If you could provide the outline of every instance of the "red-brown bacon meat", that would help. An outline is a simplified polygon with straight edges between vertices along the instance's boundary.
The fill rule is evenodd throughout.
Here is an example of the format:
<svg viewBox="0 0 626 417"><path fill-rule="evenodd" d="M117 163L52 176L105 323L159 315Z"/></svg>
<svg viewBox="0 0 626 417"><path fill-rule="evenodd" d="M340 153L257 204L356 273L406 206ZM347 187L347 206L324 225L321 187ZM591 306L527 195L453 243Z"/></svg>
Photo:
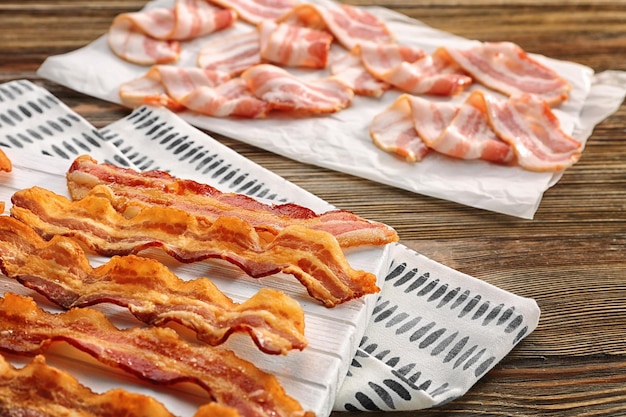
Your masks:
<svg viewBox="0 0 626 417"><path fill-rule="evenodd" d="M248 332L262 351L273 354L284 354L293 349L302 350L307 344L304 334L304 313L298 303L280 291L264 288L244 303L236 304L221 292L209 279L201 278L191 281L182 281L159 261L137 256L113 257L110 261L93 269L79 243L61 236L54 236L49 242L44 240L29 226L11 217L0 216L0 267L5 275L40 293L63 308L82 307L107 302L125 307L140 320L151 325L162 325L170 321L174 321L194 330L200 340L212 345L220 345L232 332Z"/></svg>
<svg viewBox="0 0 626 417"><path fill-rule="evenodd" d="M268 239L272 239L286 227L297 224L316 230L325 231L333 235L343 248L371 245L384 245L398 240L398 235L394 230L385 224L369 221L345 210L335 210L317 214L308 208L294 204L283 204L275 205L265 204L243 194L231 193L224 193L209 185L183 179L178 179L163 171L149 171L141 172L104 163L98 163L88 155L77 157L67 172L68 188L73 199L78 200L84 198L96 187L104 185L107 189L100 188L96 191L108 196L116 210L130 217L134 210L150 206L174 207L214 222L219 216L231 216L241 218L254 227L262 238L269 234Z"/></svg>
<svg viewBox="0 0 626 417"><path fill-rule="evenodd" d="M35 355L45 352L52 343L64 341L95 358L103 364L121 369L149 382L161 385L168 385L184 382L196 384L210 395L211 399L224 406L235 408L243 417L312 417L312 413L304 411L299 403L288 395L275 377L257 368L253 364L238 357L232 352L224 349L189 344L180 339L176 332L169 328L134 328L119 330L100 312L89 308L73 309L61 314L53 314L40 309L32 299L7 292L0 301L0 331L4 335L0 340L0 349L17 354Z"/></svg>
<svg viewBox="0 0 626 417"><path fill-rule="evenodd" d="M194 262L212 258L225 260L239 267L250 276L256 278L281 272L295 276L306 288L310 295L328 307L356 298L379 291L374 274L352 269L335 238L327 232L309 229L300 225L292 225L285 228L269 242L262 240L252 226L239 218L222 216L211 222L174 208L153 206L142 209L131 219L126 218L115 210L107 198L91 195L77 201L73 201L38 186L16 192L12 197L11 215L29 225L45 238L49 239L56 235L70 236L80 240L92 250L106 256L134 254L151 247L160 248L181 262Z"/></svg>
<svg viewBox="0 0 626 417"><path fill-rule="evenodd" d="M14 368L4 357L0 355L0 415L7 417L49 417L70 416L93 417L176 417L160 403L151 397L134 393L121 389L115 389L99 394L80 384L78 380L68 373L48 365L43 355L37 355L32 361L22 368ZM214 403L209 403L199 408L193 417L236 417L240 415L235 409Z"/></svg>

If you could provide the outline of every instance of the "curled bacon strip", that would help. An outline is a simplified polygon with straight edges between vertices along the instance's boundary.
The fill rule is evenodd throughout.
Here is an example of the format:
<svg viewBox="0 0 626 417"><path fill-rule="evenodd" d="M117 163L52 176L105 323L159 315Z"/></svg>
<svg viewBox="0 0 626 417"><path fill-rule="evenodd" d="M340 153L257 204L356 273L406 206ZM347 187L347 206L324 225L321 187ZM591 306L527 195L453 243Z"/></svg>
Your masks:
<svg viewBox="0 0 626 417"><path fill-rule="evenodd" d="M370 133L373 140L381 149L398 154L411 162L420 161L419 151L423 150L423 145L449 156L462 159L481 159L493 162L517 165L529 171L548 172L563 170L577 162L581 153L581 144L564 132L560 127L559 121L546 102L536 96L528 94L502 99L476 90L459 106L451 103L433 102L416 96L402 95L388 108L376 116L370 127ZM410 118L417 136L408 128ZM404 123L392 127L394 121Z"/></svg>
<svg viewBox="0 0 626 417"><path fill-rule="evenodd" d="M239 267L252 277L261 277L280 272L293 275L304 285L311 296L329 307L361 296L379 291L375 275L368 272L355 270L351 268L335 238L326 232L309 229L300 225L292 225L284 229L269 243L262 241L256 231L243 220L233 217L220 217L212 223L177 209L164 207L148 207L139 211L132 219L127 219L115 210L107 198L91 195L76 202L38 187L17 191L12 198L11 215L26 223L47 239L55 235L69 236L80 240L92 250L107 256L133 254L151 247L160 248L181 262L192 262L212 258L223 259Z"/></svg>
<svg viewBox="0 0 626 417"><path fill-rule="evenodd" d="M30 363L19 369L12 366L4 357L0 355L0 416L23 416L56 417L63 415L73 415L87 417L110 417L115 416L138 417L176 417L161 404L151 397L126 391L122 389L115 389L99 394L84 386L68 373L47 365L44 356L38 354ZM235 409L215 403L209 403L199 408L193 417L236 417L240 415Z"/></svg>
<svg viewBox="0 0 626 417"><path fill-rule="evenodd" d="M37 291L64 308L83 307L105 302L113 303L129 309L139 320L152 325L162 325L170 321L175 321L194 330L200 340L213 345L220 345L232 332L247 331L262 351L273 354L285 354L292 349L303 350L307 343L304 337L304 315L298 303L280 291L264 288L244 303L238 305L222 293L209 279L181 280L158 261L136 256L114 257L108 262L96 268L92 268L81 246L73 240L55 235L49 242L45 241L27 225L15 219L0 215L0 266L4 274Z"/></svg>
<svg viewBox="0 0 626 417"><path fill-rule="evenodd" d="M328 30L346 49L350 50L357 45L369 42L384 44L395 42L394 36L383 21L365 9L345 4L325 5L299 4L277 20L281 22L287 22L312 28Z"/></svg>
<svg viewBox="0 0 626 417"><path fill-rule="evenodd" d="M192 345L184 342L173 329L159 327L118 329L100 312L89 308L73 309L61 314L53 314L40 309L32 299L7 292L0 301L0 349L13 353L33 355L45 352L53 342L63 341L88 354L104 364L119 368L140 378L160 385L187 382L196 384L203 389L219 404L236 409L242 416L275 417L281 416L288 417L312 416L311 412L305 412L297 401L286 394L283 388L275 377L257 368L251 363L237 357L233 352L204 345Z"/></svg>
<svg viewBox="0 0 626 417"><path fill-rule="evenodd" d="M550 105L556 105L566 100L571 89L571 85L553 70L543 65L531 57L517 45L510 42L485 42L477 46L463 50L451 48L446 49L448 53L461 67L486 86L510 96L515 96L523 94L535 94Z"/></svg>
<svg viewBox="0 0 626 417"><path fill-rule="evenodd" d="M98 164L91 156L84 155L76 158L68 170L67 177L68 188L73 199L80 199L86 196L95 186L104 185L109 189L98 189L104 195L108 195L116 210L130 216L133 210L154 205L178 208L196 216L201 216L212 222L221 216L231 216L241 218L254 227L257 232L263 237L269 234L269 239L273 239L282 230L290 225L297 224L316 230L322 230L332 234L343 248L367 245L381 245L397 241L399 237L394 230L385 224L369 221L345 210L332 210L318 215L306 207L294 204L271 205L262 203L244 194L224 193L209 185L189 180L175 178L163 171L151 171L141 172L104 163Z"/></svg>
<svg viewBox="0 0 626 417"><path fill-rule="evenodd" d="M354 95L353 90L339 79L332 76L320 78L313 80L305 80L297 77L277 66L269 64L260 64L249 68L240 75L246 81L248 88L254 96L268 103L271 109L311 114L323 114L337 112L351 105Z"/></svg>
<svg viewBox="0 0 626 417"><path fill-rule="evenodd" d="M233 11L216 7L202 0L177 0L173 8L158 8L143 12L125 13L118 15L114 20L109 30L108 37L108 44L112 51L121 58L127 61L143 65L149 65L169 63L177 61L180 53L180 40L192 39L199 36L223 29L232 25L236 19L236 15Z"/></svg>

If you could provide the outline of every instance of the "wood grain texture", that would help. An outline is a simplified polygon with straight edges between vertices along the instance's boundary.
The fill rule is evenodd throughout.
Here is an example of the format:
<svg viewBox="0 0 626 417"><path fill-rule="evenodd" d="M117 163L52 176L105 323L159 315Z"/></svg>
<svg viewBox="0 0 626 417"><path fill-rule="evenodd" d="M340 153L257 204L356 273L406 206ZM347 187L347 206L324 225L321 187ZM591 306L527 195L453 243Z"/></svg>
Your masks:
<svg viewBox="0 0 626 417"><path fill-rule="evenodd" d="M557 185L547 191L534 220L522 220L419 195L281 157L231 139L215 135L220 141L247 157L343 209L351 210L365 217L387 223L398 230L403 243L434 260L515 293L536 299L543 311L539 327L462 398L434 410L393 414L403 416L541 416L626 416L626 104L613 115L597 126L579 162L567 171ZM464 37L487 41L513 41L528 51L587 65L597 71L626 69L626 1L589 1L575 0L345 0L349 4L386 6L438 28ZM0 2L0 83L25 77L43 86L96 126L101 127L128 114L128 109L82 95L37 77L34 72L47 56L67 52L85 45L104 33L115 15L143 7L144 1L122 0L6 1ZM354 417L380 417L385 413L367 413Z"/></svg>

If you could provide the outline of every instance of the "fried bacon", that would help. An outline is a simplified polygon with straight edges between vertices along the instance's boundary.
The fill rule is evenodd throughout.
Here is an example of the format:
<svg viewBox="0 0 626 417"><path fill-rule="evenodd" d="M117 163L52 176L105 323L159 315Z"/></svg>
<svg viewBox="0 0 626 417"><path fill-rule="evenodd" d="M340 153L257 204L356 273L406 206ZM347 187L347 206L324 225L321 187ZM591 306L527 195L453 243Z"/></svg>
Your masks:
<svg viewBox="0 0 626 417"><path fill-rule="evenodd" d="M71 239L56 235L48 242L44 240L27 225L10 217L0 215L0 267L5 275L40 293L63 308L82 307L107 302L125 307L140 320L150 325L162 325L173 320L195 331L199 339L211 345L218 345L224 342L231 333L239 331L248 332L262 351L273 354L284 354L293 349L302 350L307 344L304 334L304 315L299 303L279 291L263 287L254 297L239 305L225 295L208 279L198 279L184 282L158 261L137 256L113 257L109 262L94 269L79 244Z"/></svg>
<svg viewBox="0 0 626 417"><path fill-rule="evenodd" d="M134 209L157 205L177 208L214 222L219 216L233 216L243 219L255 228L257 232L263 236L269 234L271 240L282 230L290 225L297 224L316 230L322 230L332 234L343 248L367 245L384 245L398 240L398 235L393 229L382 223L368 221L350 212L342 210L334 210L318 215L308 208L294 204L268 205L242 194L224 193L209 185L189 180L178 179L163 171L152 171L140 172L104 163L98 164L91 156L84 155L77 158L68 170L67 177L68 188L73 199L82 199L95 187L106 184L108 190L100 189L103 195L108 194L114 207L129 216Z"/></svg>
<svg viewBox="0 0 626 417"><path fill-rule="evenodd" d="M9 157L1 150L0 151L0 171L9 172L13 171L12 170L12 163Z"/></svg>
<svg viewBox="0 0 626 417"><path fill-rule="evenodd" d="M262 240L252 226L239 218L223 216L211 223L174 208L153 206L142 209L131 219L126 218L115 210L108 199L93 194L78 201L71 201L50 191L37 187L17 191L12 197L11 215L26 223L46 239L61 235L73 237L81 241L92 250L106 256L134 254L151 247L160 248L181 262L193 262L213 258L225 260L239 267L250 276L256 278L281 272L295 276L306 288L309 294L328 307L378 291L375 274L352 269L335 238L327 232L312 230L300 225L292 225L285 228L269 243Z"/></svg>
<svg viewBox="0 0 626 417"><path fill-rule="evenodd" d="M297 401L288 395L275 377L257 368L250 362L240 359L232 351L203 345L194 345L184 342L173 329L160 327L118 329L100 312L89 308L73 309L61 314L53 314L40 309L32 299L7 292L0 301L0 349L17 354L35 355L46 351L53 342L63 341L88 354L104 364L121 369L149 382L162 385L168 385L184 382L196 384L210 395L211 399L224 406L235 408L241 416L294 417L313 415L309 412L305 412Z"/></svg>
<svg viewBox="0 0 626 417"><path fill-rule="evenodd" d="M44 356L38 355L24 367L19 369L12 366L4 357L0 355L0 415L7 417L29 416L46 417L71 416L94 417L176 417L161 404L151 397L126 391L122 389L115 389L99 394L82 385L71 375L63 371L47 365ZM214 403L201 406L194 417L235 417L239 415L235 409Z"/></svg>

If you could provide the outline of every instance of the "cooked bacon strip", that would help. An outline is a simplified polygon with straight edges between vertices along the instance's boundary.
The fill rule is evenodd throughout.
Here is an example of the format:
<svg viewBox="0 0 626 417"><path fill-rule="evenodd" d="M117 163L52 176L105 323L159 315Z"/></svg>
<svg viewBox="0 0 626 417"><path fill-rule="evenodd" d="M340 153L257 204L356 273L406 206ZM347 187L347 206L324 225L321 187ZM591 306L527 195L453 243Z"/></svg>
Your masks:
<svg viewBox="0 0 626 417"><path fill-rule="evenodd" d="M0 355L0 415L7 417L12 416L52 417L67 416L96 417L176 417L159 402L148 396L130 392L122 389L115 389L99 394L80 384L78 380L68 373L48 365L42 355L36 355L31 362L19 369L12 366L4 357ZM200 407L193 417L239 417L236 409L212 402Z"/></svg>
<svg viewBox="0 0 626 417"><path fill-rule="evenodd" d="M511 145L515 152L518 164L528 170L535 171L559 171L571 166L579 160L582 150L582 145L561 130L559 121L545 102L533 95L526 94L505 100L499 100L495 97L485 96L489 118L491 123L501 139Z"/></svg>
<svg viewBox="0 0 626 417"><path fill-rule="evenodd" d="M397 45L380 45L372 43L364 43L358 46L357 52L361 57L364 67L376 78L392 85L403 91L413 94L426 94L446 96L455 95L467 88L472 82L471 78L461 71L459 67L449 56L443 48L438 48L433 54L425 55L423 51Z"/></svg>
<svg viewBox="0 0 626 417"><path fill-rule="evenodd" d="M298 3L297 0L208 0L224 8L234 10L241 19L250 23L257 24L264 20L274 20L288 12Z"/></svg>
<svg viewBox="0 0 626 417"><path fill-rule="evenodd" d="M63 308L83 307L106 302L128 308L139 320L152 325L163 325L170 321L175 321L195 331L199 339L211 345L221 345L232 332L247 332L262 351L272 354L284 354L293 349L303 350L307 343L304 335L304 315L298 303L280 291L264 288L244 303L238 305L225 295L208 279L204 278L184 282L158 261L136 256L114 257L108 262L94 269L79 244L71 239L56 235L48 242L44 240L29 226L11 217L0 216L0 267L5 275L40 293Z"/></svg>
<svg viewBox="0 0 626 417"><path fill-rule="evenodd" d="M9 172L13 171L12 170L12 163L9 157L0 149L0 171Z"/></svg>
<svg viewBox="0 0 626 417"><path fill-rule="evenodd" d="M82 199L96 187L105 185L108 189L100 189L101 195L109 196L112 205L120 212L125 212L127 216L132 216L134 210L152 205L174 207L194 215L204 217L211 223L221 216L238 217L253 226L262 237L271 234L267 239L272 239L288 225L297 224L313 229L326 231L334 236L343 248L367 245L381 245L397 241L399 237L394 230L385 224L369 221L345 210L333 210L319 215L305 207L291 203L275 205L265 204L243 194L231 193L224 193L209 185L189 180L175 178L163 171L151 171L141 172L105 163L98 164L91 156L84 155L76 158L66 173L69 192L73 199Z"/></svg>
<svg viewBox="0 0 626 417"><path fill-rule="evenodd" d="M322 69L326 67L330 48L333 38L328 32L285 23L279 24L269 20L265 20L259 24L260 40L260 58L275 64L291 67L301 67L317 69Z"/></svg>
<svg viewBox="0 0 626 417"><path fill-rule="evenodd" d="M513 150L509 144L501 140L490 125L484 95L478 90L470 95L466 101L458 110L444 131L433 142L426 142L429 147L443 154L461 159L479 159L499 163L507 163L511 161L514 155Z"/></svg>
<svg viewBox="0 0 626 417"><path fill-rule="evenodd" d="M165 207L148 207L141 210L131 219L127 219L115 210L107 198L91 195L75 202L38 187L17 191L12 198L11 214L32 227L47 240L55 235L69 236L80 240L92 250L106 256L134 254L151 247L160 248L181 262L193 262L212 258L223 259L239 267L250 276L256 278L281 272L295 276L306 288L310 295L328 307L368 294L378 292L375 275L364 271L358 271L351 268L335 238L327 232L313 230L299 225L287 226L270 242L264 242L253 228L243 220L233 217L220 217L212 223L177 209Z"/></svg>
<svg viewBox="0 0 626 417"><path fill-rule="evenodd" d="M316 29L326 29L349 51L357 45L369 42L384 44L394 42L394 36L383 21L363 8L358 8L350 5L342 4L324 6L308 4L300 4L278 19L279 22L288 22Z"/></svg>
<svg viewBox="0 0 626 417"><path fill-rule="evenodd" d="M276 66L268 64L261 64L250 68L242 73L241 77L245 80L250 90L256 97L269 103L270 108L279 110L315 114L331 113L339 111L349 106L352 101L354 93L350 88L338 79L331 77L320 78L313 81L305 81Z"/></svg>
<svg viewBox="0 0 626 417"><path fill-rule="evenodd" d="M146 11L120 14L114 20L109 30L108 37L108 44L112 51L122 59L141 65L165 64L177 61L180 53L180 40L186 40L221 30L232 25L236 19L236 15L233 11L213 6L203 0L177 0L173 8L159 8Z"/></svg>
<svg viewBox="0 0 626 417"><path fill-rule="evenodd" d="M190 382L196 384L210 395L211 399L224 406L234 408L243 416L275 417L282 416L312 416L311 412L305 412L297 401L286 394L283 388L275 377L257 368L251 363L237 357L233 352L204 345L192 345L183 341L173 329L153 327L119 330L100 312L89 308L73 309L61 314L53 314L39 309L33 299L5 292L4 298L0 300L0 332L11 337L0 337L0 349L17 354L35 355L45 352L52 343L63 341L90 355L105 365L119 368L149 382L162 385L169 385L181 382Z"/></svg>
<svg viewBox="0 0 626 417"><path fill-rule="evenodd" d="M565 101L568 97L571 87L569 83L558 75L555 71L543 65L531 57L517 45L509 42L486 42L477 46L463 50L451 48L447 48L447 52L461 67L481 83L490 88L510 96L528 93L536 95L552 106Z"/></svg>
<svg viewBox="0 0 626 417"><path fill-rule="evenodd" d="M197 63L200 68L226 73L232 76L236 76L248 68L257 64L261 63L260 48L260 37L259 32L256 28L247 32L235 34L224 38L211 41L204 45L198 54Z"/></svg>
<svg viewBox="0 0 626 417"><path fill-rule="evenodd" d="M95 393L90 389L82 385L72 376L68 373L47 365L42 355L37 355L30 363L19 369L12 366L4 357L0 355L0 416L23 416L56 417L63 415L69 416L73 415L87 417L109 417L116 416L139 417L175 417L163 405L151 397L126 391L122 389L114 389L101 394Z"/></svg>
<svg viewBox="0 0 626 417"><path fill-rule="evenodd" d="M397 99L394 103L382 112L375 116L370 126L370 135L374 143L384 151L396 154L408 162L417 162L422 160L428 153L430 149L424 142L418 133L413 118L408 94L404 95Z"/></svg>

